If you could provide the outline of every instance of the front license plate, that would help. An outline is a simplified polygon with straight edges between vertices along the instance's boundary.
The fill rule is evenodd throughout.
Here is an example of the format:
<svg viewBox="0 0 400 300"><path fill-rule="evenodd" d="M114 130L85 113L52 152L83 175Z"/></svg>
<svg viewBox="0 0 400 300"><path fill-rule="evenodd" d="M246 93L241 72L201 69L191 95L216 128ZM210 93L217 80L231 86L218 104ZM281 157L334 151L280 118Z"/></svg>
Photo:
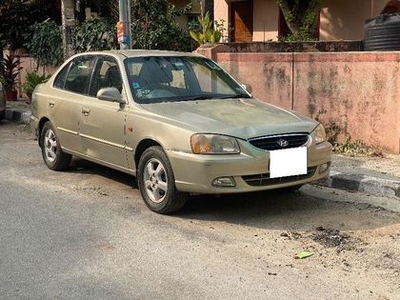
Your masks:
<svg viewBox="0 0 400 300"><path fill-rule="evenodd" d="M270 151L270 178L275 178L291 176L307 174L307 147L302 147L298 148L286 149Z"/></svg>

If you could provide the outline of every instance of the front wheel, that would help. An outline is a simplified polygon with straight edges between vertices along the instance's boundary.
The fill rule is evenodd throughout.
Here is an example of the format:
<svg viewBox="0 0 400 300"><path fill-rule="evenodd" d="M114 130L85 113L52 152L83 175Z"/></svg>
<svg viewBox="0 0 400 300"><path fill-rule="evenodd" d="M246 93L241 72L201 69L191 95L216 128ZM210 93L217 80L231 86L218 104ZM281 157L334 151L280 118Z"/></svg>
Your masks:
<svg viewBox="0 0 400 300"><path fill-rule="evenodd" d="M169 214L175 212L183 207L187 200L189 194L180 192L176 189L173 171L169 161L164 151L158 146L154 146L147 149L140 158L138 168L137 178L140 191L146 205L153 211L163 214Z"/></svg>
<svg viewBox="0 0 400 300"><path fill-rule="evenodd" d="M71 155L64 153L61 149L58 137L53 126L50 122L44 124L40 137L41 139L40 143L43 159L48 168L58 171L66 169L69 165L71 160Z"/></svg>

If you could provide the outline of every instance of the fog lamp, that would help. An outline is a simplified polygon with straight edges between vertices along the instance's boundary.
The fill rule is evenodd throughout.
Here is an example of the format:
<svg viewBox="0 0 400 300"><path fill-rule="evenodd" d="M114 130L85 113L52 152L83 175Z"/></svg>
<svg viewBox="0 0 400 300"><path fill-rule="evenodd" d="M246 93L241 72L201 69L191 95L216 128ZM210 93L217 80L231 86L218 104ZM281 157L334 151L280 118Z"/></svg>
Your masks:
<svg viewBox="0 0 400 300"><path fill-rule="evenodd" d="M231 177L220 177L218 178L217 178L212 181L212 185L216 187L235 187L236 185L234 179Z"/></svg>
<svg viewBox="0 0 400 300"><path fill-rule="evenodd" d="M321 165L320 164L319 173L322 173L326 171L326 169L327 171L330 165L330 162L326 163L325 163Z"/></svg>

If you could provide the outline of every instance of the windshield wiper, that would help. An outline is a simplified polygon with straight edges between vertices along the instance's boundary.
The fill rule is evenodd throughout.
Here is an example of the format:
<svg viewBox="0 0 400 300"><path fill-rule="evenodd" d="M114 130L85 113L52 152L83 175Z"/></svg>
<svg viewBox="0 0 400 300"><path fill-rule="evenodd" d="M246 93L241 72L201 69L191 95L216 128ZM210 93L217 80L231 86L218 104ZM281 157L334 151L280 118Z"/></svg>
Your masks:
<svg viewBox="0 0 400 300"><path fill-rule="evenodd" d="M219 98L214 96L198 95L200 96L196 96L185 98L183 98L182 101L188 101L199 100L204 100L215 99Z"/></svg>
<svg viewBox="0 0 400 300"><path fill-rule="evenodd" d="M217 98L224 99L230 99L245 98L252 98L249 95L245 94L238 94L234 95L231 95L221 96Z"/></svg>
<svg viewBox="0 0 400 300"><path fill-rule="evenodd" d="M250 98L250 96L246 94L236 94L234 95L200 95L182 99L183 101L202 100L221 99L227 99L246 98Z"/></svg>

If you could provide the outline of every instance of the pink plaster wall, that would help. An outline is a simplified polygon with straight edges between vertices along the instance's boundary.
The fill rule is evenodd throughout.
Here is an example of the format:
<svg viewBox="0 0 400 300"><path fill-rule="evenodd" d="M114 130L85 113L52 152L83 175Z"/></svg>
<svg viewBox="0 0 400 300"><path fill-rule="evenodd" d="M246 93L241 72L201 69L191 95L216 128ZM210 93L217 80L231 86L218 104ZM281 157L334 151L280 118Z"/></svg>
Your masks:
<svg viewBox="0 0 400 300"><path fill-rule="evenodd" d="M24 49L19 49L13 54L19 57L21 70L18 75L17 79L18 79L19 84L17 85L18 97L27 99L27 96L23 90L23 84L25 83L25 79L27 72L36 72L37 60L32 57L25 52L27 51L19 51ZM43 75L43 73L50 75L54 73L58 68L48 65L44 70L42 66L37 71L39 75ZM10 55L10 51L6 50L2 52L3 57L6 55Z"/></svg>
<svg viewBox="0 0 400 300"><path fill-rule="evenodd" d="M370 52L312 53L235 53L227 52L225 47L221 47L216 51L210 50L204 51L200 49L197 51L211 57L240 82L251 84L253 91L253 95L264 101L297 111L314 118L318 116L327 127L334 122L344 130L339 139L351 137L352 141L359 140L374 148L393 153L400 153L400 52Z"/></svg>

